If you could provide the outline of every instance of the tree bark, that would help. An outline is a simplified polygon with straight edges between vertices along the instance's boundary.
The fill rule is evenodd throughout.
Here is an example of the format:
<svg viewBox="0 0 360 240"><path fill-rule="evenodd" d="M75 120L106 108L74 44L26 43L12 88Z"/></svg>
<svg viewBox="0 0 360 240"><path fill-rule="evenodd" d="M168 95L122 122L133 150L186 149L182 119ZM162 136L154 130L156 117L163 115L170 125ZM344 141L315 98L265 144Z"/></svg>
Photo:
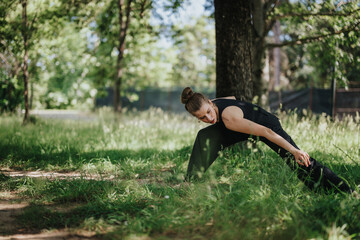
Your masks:
<svg viewBox="0 0 360 240"><path fill-rule="evenodd" d="M262 79L263 69L263 62L265 50L265 42L263 37L258 39L254 41L253 58L253 96L258 98L257 99L257 103L260 104L261 96L263 95L264 91L264 84Z"/></svg>
<svg viewBox="0 0 360 240"><path fill-rule="evenodd" d="M122 107L121 104L121 88L123 72L122 66L122 62L124 54L125 46L125 41L128 27L130 22L130 18L131 4L132 0L127 0L127 5L125 11L123 8L125 4L125 0L118 0L119 22L120 29L119 34L119 44L117 48L118 52L117 62L116 67L117 72L114 87L114 111L117 112L121 112ZM124 18L123 20L124 10L125 12L126 18L124 22Z"/></svg>
<svg viewBox="0 0 360 240"><path fill-rule="evenodd" d="M253 97L252 54L253 42L253 30L251 22L251 1L241 0L214 0L215 12L216 44L216 97L229 96L234 96L238 99L251 101Z"/></svg>
<svg viewBox="0 0 360 240"><path fill-rule="evenodd" d="M253 0L252 3L253 4L252 8L253 26L254 26L253 51L252 55L253 57L253 70L252 68L253 74L253 97L257 97L257 103L260 104L261 102L261 97L263 93L264 88L264 84L262 80L263 67L263 63L265 44L265 37L263 37L267 35L266 27L265 29L266 21L265 23L266 15L264 3L264 0Z"/></svg>
<svg viewBox="0 0 360 240"><path fill-rule="evenodd" d="M273 49L274 63L274 87L276 91L279 86L280 86L280 82L281 66L281 61L280 48L275 48ZM274 35L274 40L275 44L279 44L280 42L280 33L281 35L280 28L280 23L277 19L273 29Z"/></svg>
<svg viewBox="0 0 360 240"><path fill-rule="evenodd" d="M28 66L28 29L27 8L27 0L22 0L21 5L22 3L22 34L24 46L23 70L24 90L24 102L25 112L23 121L23 125L27 123L29 119L29 114L28 93L28 83L29 79Z"/></svg>

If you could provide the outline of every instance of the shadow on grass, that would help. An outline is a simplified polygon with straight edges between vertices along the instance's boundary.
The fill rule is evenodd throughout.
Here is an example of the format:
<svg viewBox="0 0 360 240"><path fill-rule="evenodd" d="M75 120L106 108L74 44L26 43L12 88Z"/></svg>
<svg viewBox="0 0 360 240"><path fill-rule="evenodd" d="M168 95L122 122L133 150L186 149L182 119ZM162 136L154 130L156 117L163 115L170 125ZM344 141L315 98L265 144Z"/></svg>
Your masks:
<svg viewBox="0 0 360 240"><path fill-rule="evenodd" d="M108 161L114 164L119 164L130 159L134 161L161 163L172 162L173 164L180 165L187 161L191 152L191 145L177 150L161 150L148 148L136 150L127 149L111 150L105 150L89 152L81 152L74 147L69 147L68 150L59 153L45 152L38 146L31 147L27 149L22 146L14 145L0 145L0 165L5 165L15 170L49 169L49 166L57 166L57 169L63 169L63 171L72 171L80 169L83 165L91 163L93 164L104 161ZM360 163L357 163L345 156L337 156L330 154L326 154L319 151L309 152L309 154L349 182L352 188L360 184ZM280 158L276 154L269 150L269 157ZM231 154L235 151L240 151L239 148L234 147L227 152Z"/></svg>
<svg viewBox="0 0 360 240"><path fill-rule="evenodd" d="M166 216L181 206L176 202L170 206L166 206L157 211L154 209L162 203L146 198L137 197L133 194L121 200L110 201L105 199L110 191L99 194L104 189L110 189L112 183L100 183L83 181L84 187L81 187L81 181L76 181L72 183L64 182L46 190L51 195L55 195L56 191L65 190L73 195L57 200L61 202L76 202L83 201L85 205L64 212L60 211L55 211L43 205L33 205L26 208L24 212L18 219L26 230L35 234L43 229L58 229L66 227L86 229L104 234L114 234L119 239L128 235L131 231L158 235L164 237L167 231L171 236L175 237L179 234L185 238L191 234L191 229L181 235L180 230L182 224L174 225L174 229L168 226ZM310 238L305 232L309 231L314 234L319 231L325 232L324 227L330 226L335 222L340 228L344 223L348 226L347 231L351 234L359 233L360 206L358 201L349 200L345 197L335 197L331 198L318 194L313 204L305 204L305 208L291 207L288 222L270 235L268 239L288 239L293 237L296 230L299 226L305 226L298 233L305 234L299 239ZM230 227L242 228L246 224L248 230L253 223L249 219L255 221L259 228L266 230L267 225L261 225L257 219L264 217L261 210L266 211L265 218L270 223L277 211L269 211L270 207L265 204L272 199L277 200L275 192L271 194L249 200L246 195L251 191L245 192L242 187L245 183L240 182L232 186L232 192L227 192L229 187L226 183L217 188L224 198L219 198L215 203L208 205L208 213L213 217L212 208L223 209L228 207L228 211L220 211L218 216L224 219L224 215L229 214L228 219L235 223ZM331 168L334 172L348 180L356 182L359 180L360 167L355 164L342 164L343 159L318 152L309 153L325 165ZM146 186L152 194L159 196L167 196L173 200L172 189L154 184ZM163 152L164 161L169 161L169 157L175 157L180 153L182 161L186 159L190 149L185 148L180 150ZM80 192L88 192L89 197L81 198L77 197L76 187L80 188ZM259 163L258 169L271 167L274 159L269 159L267 164ZM249 218L238 218L236 214L232 215L234 209ZM282 160L274 154L266 151L267 157ZM143 155L151 160L156 155L151 150L149 155ZM219 223L216 230L221 231L226 226ZM125 187L116 192L118 196L125 192ZM137 223L139 227L126 225L132 221ZM204 196L198 200L202 200L204 206L208 204ZM176 199L184 192L174 192ZM224 164L231 165L227 159L223 158ZM137 157L137 150L129 153ZM109 230L107 226L113 226L117 230ZM260 157L260 153L254 156L253 161ZM244 219L245 223L235 222ZM277 189L278 185L274 184L272 187ZM179 212L175 216L182 216ZM202 194L196 191L196 195ZM241 207L243 203L247 207ZM101 199L96 199L96 195ZM228 199L233 195L232 199ZM237 204L240 200L241 204Z"/></svg>
<svg viewBox="0 0 360 240"><path fill-rule="evenodd" d="M143 209L153 209L150 207L157 203L155 203L148 199L129 198L123 201L108 202L100 201L89 202L88 204L68 210L58 210L62 206L56 205L57 210L51 210L54 208L50 205L36 205L34 204L24 208L22 214L18 215L16 219L20 230L4 233L3 236L15 234L37 234L47 230L70 228L71 229L81 229L96 232L98 237L99 237L107 232L110 226L127 226L127 218L141 218Z"/></svg>
<svg viewBox="0 0 360 240"><path fill-rule="evenodd" d="M94 163L105 160L109 161L113 164L119 164L128 159L146 161L166 162L172 159L183 161L188 161L188 155L191 151L191 147L184 147L180 149L171 151L172 150L145 149L133 150L129 149L111 150L105 150L89 152L79 152L76 148L71 147L66 151L55 153L45 153L39 146L35 146L32 148L23 148L22 146L12 145L0 145L0 164L4 166L5 165L15 170L21 170L44 169L50 165L66 168L63 170L76 170L83 165L89 163Z"/></svg>

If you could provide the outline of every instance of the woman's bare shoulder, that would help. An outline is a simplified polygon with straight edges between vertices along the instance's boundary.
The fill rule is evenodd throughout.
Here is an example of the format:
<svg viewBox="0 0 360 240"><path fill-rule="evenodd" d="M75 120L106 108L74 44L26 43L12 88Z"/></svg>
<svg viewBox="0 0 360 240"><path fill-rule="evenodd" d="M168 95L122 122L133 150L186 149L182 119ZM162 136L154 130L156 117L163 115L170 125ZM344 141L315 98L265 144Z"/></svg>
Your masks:
<svg viewBox="0 0 360 240"><path fill-rule="evenodd" d="M237 121L242 119L244 115L242 109L236 106L228 106L223 110L222 115L221 115L224 122L228 122L230 121L237 122Z"/></svg>

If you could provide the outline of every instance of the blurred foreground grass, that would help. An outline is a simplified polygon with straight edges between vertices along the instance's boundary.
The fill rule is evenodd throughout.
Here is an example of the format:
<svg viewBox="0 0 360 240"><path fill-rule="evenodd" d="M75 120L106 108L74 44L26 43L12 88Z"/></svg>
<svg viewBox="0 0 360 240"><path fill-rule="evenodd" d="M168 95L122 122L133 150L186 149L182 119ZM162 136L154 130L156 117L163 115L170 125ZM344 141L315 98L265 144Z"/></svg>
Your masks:
<svg viewBox="0 0 360 240"><path fill-rule="evenodd" d="M335 195L309 191L274 152L261 143L242 152L238 146L225 150L201 180L190 184L184 184L183 181L196 132L204 126L189 116L166 113L156 109L143 112L129 112L119 117L106 110L100 110L97 121L46 120L38 119L35 125L21 126L21 119L10 116L0 116L0 165L2 170L38 170L64 172L81 172L85 177L78 179L56 179L12 178L0 173L0 192L14 191L32 203L18 219L25 229L52 229L65 227L95 231L104 239L292 239L360 239L360 200L347 195ZM360 182L360 117L331 122L327 117L301 117L284 113L279 116L284 128L301 148L345 179L355 188ZM74 206L65 211L48 207L69 204ZM90 174L99 176L97 180L88 180L84 178Z"/></svg>

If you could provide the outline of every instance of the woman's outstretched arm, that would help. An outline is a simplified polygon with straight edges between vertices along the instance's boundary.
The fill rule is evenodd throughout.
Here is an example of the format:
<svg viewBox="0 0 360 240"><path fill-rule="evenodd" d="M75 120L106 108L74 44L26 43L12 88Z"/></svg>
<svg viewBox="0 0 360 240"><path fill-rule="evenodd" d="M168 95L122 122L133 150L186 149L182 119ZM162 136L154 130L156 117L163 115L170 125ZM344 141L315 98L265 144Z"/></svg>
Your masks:
<svg viewBox="0 0 360 240"><path fill-rule="evenodd" d="M264 137L270 141L281 147L285 149L294 155L296 161L301 165L309 166L310 162L309 155L305 152L294 147L287 141L282 137L268 128L247 119L243 118L243 113L241 109L235 106L232 106L225 108L222 114L222 118L225 125L228 129L239 132L255 136Z"/></svg>

